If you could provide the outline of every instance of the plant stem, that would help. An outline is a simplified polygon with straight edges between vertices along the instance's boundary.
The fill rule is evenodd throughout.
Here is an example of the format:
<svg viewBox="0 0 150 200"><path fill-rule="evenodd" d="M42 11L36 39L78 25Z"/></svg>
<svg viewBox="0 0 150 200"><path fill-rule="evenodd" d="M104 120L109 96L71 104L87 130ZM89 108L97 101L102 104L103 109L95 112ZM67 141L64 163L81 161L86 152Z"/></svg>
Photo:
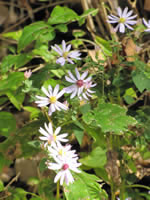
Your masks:
<svg viewBox="0 0 150 200"><path fill-rule="evenodd" d="M57 189L56 193L57 191L56 196L56 200L59 200L60 194L60 185L58 180L57 185Z"/></svg>
<svg viewBox="0 0 150 200"><path fill-rule="evenodd" d="M143 188L149 190L150 190L150 187L148 186L136 184L132 185L124 186L127 188L135 188L133 187L137 188L135 187L139 188Z"/></svg>

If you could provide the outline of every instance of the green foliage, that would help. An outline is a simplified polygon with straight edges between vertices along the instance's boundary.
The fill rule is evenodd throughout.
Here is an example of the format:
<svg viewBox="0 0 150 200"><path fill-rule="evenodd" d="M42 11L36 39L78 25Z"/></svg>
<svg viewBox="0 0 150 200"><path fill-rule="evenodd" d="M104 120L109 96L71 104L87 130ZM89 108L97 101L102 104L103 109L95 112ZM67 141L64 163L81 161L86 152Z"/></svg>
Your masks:
<svg viewBox="0 0 150 200"><path fill-rule="evenodd" d="M97 147L91 151L89 155L84 158L80 159L80 162L85 165L92 168L101 168L105 166L107 158L106 160L106 150L104 150L100 147Z"/></svg>
<svg viewBox="0 0 150 200"><path fill-rule="evenodd" d="M65 23L73 21L77 19L78 17L78 15L71 9L66 7L56 6L51 13L50 18L49 17L48 22L50 25L57 24Z"/></svg>
<svg viewBox="0 0 150 200"><path fill-rule="evenodd" d="M123 132L127 131L129 125L135 125L136 123L136 121L133 117L129 116L126 115L127 110L124 108L114 104L109 103L105 103L103 104L99 104L99 106L92 112L94 113L87 113L84 115L83 116L83 121L84 119L85 123L90 124L94 121L95 124L101 128L104 133L108 132L112 132L115 134L123 134Z"/></svg>
<svg viewBox="0 0 150 200"><path fill-rule="evenodd" d="M97 200L102 200L104 197L107 198L107 194L106 193L101 187L99 183L96 182L99 181L100 181L99 178L93 175L91 175L82 171L83 172L79 174L75 174L74 173L75 181L74 183L69 185L70 186L65 186L64 189L65 195L67 200L85 200L83 199L92 200L90 199ZM81 189L82 187L82 191Z"/></svg>
<svg viewBox="0 0 150 200"><path fill-rule="evenodd" d="M7 112L0 112L0 134L6 136L4 137L9 137L11 133L13 133L16 129L16 121L14 117L11 113ZM9 127L8 125L9 123Z"/></svg>

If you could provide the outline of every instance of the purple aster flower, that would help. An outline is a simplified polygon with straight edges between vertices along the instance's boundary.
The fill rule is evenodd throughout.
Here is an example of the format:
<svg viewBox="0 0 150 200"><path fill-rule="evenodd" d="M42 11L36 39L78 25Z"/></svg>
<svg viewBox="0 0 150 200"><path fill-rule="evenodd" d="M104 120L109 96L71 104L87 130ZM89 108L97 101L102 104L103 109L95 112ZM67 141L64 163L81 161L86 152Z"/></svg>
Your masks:
<svg viewBox="0 0 150 200"><path fill-rule="evenodd" d="M60 57L56 60L56 63L62 65L60 66L64 66L64 65L66 61L72 64L74 64L73 60L72 59L80 60L82 58L78 57L82 54L80 52L76 50L74 51L70 51L71 47L71 44L68 45L68 47L63 39L62 44L62 48L60 48L56 43L54 47L53 45L51 48L58 53Z"/></svg>

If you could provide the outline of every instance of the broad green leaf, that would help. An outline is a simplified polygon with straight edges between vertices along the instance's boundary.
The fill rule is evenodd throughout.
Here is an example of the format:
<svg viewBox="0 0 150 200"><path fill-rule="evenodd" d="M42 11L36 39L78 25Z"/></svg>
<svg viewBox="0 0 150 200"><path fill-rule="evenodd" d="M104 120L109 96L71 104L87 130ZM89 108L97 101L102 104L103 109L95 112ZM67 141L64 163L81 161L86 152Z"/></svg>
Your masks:
<svg viewBox="0 0 150 200"><path fill-rule="evenodd" d="M77 13L75 12L71 9L67 7L62 7L58 5L59 6L57 6L52 10L49 20L48 18L48 23L52 25L54 24L58 24L70 22L76 20L78 17Z"/></svg>
<svg viewBox="0 0 150 200"><path fill-rule="evenodd" d="M30 25L25 27L21 36L19 40L18 47L18 51L20 52L22 50L34 40L36 40L40 35L45 33L46 31L47 33L47 28L50 28L49 24L48 26L44 21L39 21L37 22L36 22ZM52 29L53 31L53 28Z"/></svg>
<svg viewBox="0 0 150 200"><path fill-rule="evenodd" d="M105 166L107 160L106 155L106 150L104 150L100 147L96 147L96 148L92 150L92 151L89 155L84 158L80 159L80 162L85 165L90 167L95 168L104 167L104 164Z"/></svg>
<svg viewBox="0 0 150 200"><path fill-rule="evenodd" d="M62 32L66 33L68 30L68 28L66 24L59 24L55 26L55 29L60 30L58 31Z"/></svg>
<svg viewBox="0 0 150 200"><path fill-rule="evenodd" d="M48 46L43 44L43 45L38 48L33 49L33 51L32 51L34 55L38 55L42 57L47 63L51 58L50 52L48 50Z"/></svg>
<svg viewBox="0 0 150 200"><path fill-rule="evenodd" d="M145 74L142 72L136 71L138 72L133 72L132 74L132 78L134 83L140 92L143 92L144 90L145 89L150 90L150 78L147 78Z"/></svg>
<svg viewBox="0 0 150 200"><path fill-rule="evenodd" d="M23 109L29 112L30 112L30 118L33 119L37 117L38 117L41 112L38 108L33 107L29 106L25 106L22 108L25 108Z"/></svg>
<svg viewBox="0 0 150 200"><path fill-rule="evenodd" d="M69 184L69 186L64 186L64 190L65 194L67 200L102 200L105 198L107 198L107 195L105 191L101 188L100 184L97 183L98 180L99 182L99 178L94 175L89 174L82 171L82 172L77 174L73 173L75 180L72 184Z"/></svg>
<svg viewBox="0 0 150 200"><path fill-rule="evenodd" d="M0 93L4 94L8 91L11 90L15 90L20 86L23 84L24 76L25 75L21 72L11 72L13 73L9 74L7 78L2 80L1 79L0 89Z"/></svg>
<svg viewBox="0 0 150 200"><path fill-rule="evenodd" d="M0 112L0 135L3 135L7 137L16 130L16 121L14 117L11 113L7 112Z"/></svg>
<svg viewBox="0 0 150 200"><path fill-rule="evenodd" d="M2 61L2 62L0 66L1 72L4 73L8 72L9 70L10 69L14 66L17 61L17 59L16 55L8 55L7 57L6 55Z"/></svg>
<svg viewBox="0 0 150 200"><path fill-rule="evenodd" d="M23 54L13 55L9 55L5 57L4 58L0 67L3 74L4 73L5 73L9 71L9 69L11 69L14 65L16 70L17 69L23 66L27 63L32 59L32 55L29 53L25 53Z"/></svg>
<svg viewBox="0 0 150 200"><path fill-rule="evenodd" d="M134 98L138 98L137 97L136 93L133 88L130 88L126 90L124 96L130 96Z"/></svg>
<svg viewBox="0 0 150 200"><path fill-rule="evenodd" d="M109 182L108 174L105 169L104 167L100 168L94 168L95 174L106 182Z"/></svg>
<svg viewBox="0 0 150 200"><path fill-rule="evenodd" d="M3 37L9 38L13 39L17 41L19 40L22 34L22 30L17 30L19 31L5 33L2 34Z"/></svg>
<svg viewBox="0 0 150 200"><path fill-rule="evenodd" d="M84 114L83 117L82 117L84 122L89 125L90 124L91 124L94 119L94 117L92 113L90 112L88 112Z"/></svg>
<svg viewBox="0 0 150 200"><path fill-rule="evenodd" d="M127 110L124 108L118 105L109 103L103 103L105 104L100 104L94 111L94 118L93 118L101 128L103 132L112 132L115 134L122 134L123 132L128 130L128 126L130 125L134 125L136 124L136 120L133 117L126 115Z"/></svg>
<svg viewBox="0 0 150 200"><path fill-rule="evenodd" d="M109 41L104 40L104 39L99 36L96 36L95 39L95 41L99 47L100 47L105 56L112 56L112 49L110 44Z"/></svg>

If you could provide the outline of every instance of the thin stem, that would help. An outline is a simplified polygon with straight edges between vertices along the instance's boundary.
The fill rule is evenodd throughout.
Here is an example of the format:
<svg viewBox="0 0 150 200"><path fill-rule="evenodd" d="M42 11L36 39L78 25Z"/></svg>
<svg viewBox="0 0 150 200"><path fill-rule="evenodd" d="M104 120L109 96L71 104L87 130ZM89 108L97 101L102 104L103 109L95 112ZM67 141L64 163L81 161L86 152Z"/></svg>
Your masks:
<svg viewBox="0 0 150 200"><path fill-rule="evenodd" d="M124 186L127 188L135 188L133 187L138 188L143 188L149 190L150 190L150 187L148 186L136 184L132 185Z"/></svg>
<svg viewBox="0 0 150 200"><path fill-rule="evenodd" d="M58 180L57 185L57 187L56 200L59 200L60 196L60 185Z"/></svg>

